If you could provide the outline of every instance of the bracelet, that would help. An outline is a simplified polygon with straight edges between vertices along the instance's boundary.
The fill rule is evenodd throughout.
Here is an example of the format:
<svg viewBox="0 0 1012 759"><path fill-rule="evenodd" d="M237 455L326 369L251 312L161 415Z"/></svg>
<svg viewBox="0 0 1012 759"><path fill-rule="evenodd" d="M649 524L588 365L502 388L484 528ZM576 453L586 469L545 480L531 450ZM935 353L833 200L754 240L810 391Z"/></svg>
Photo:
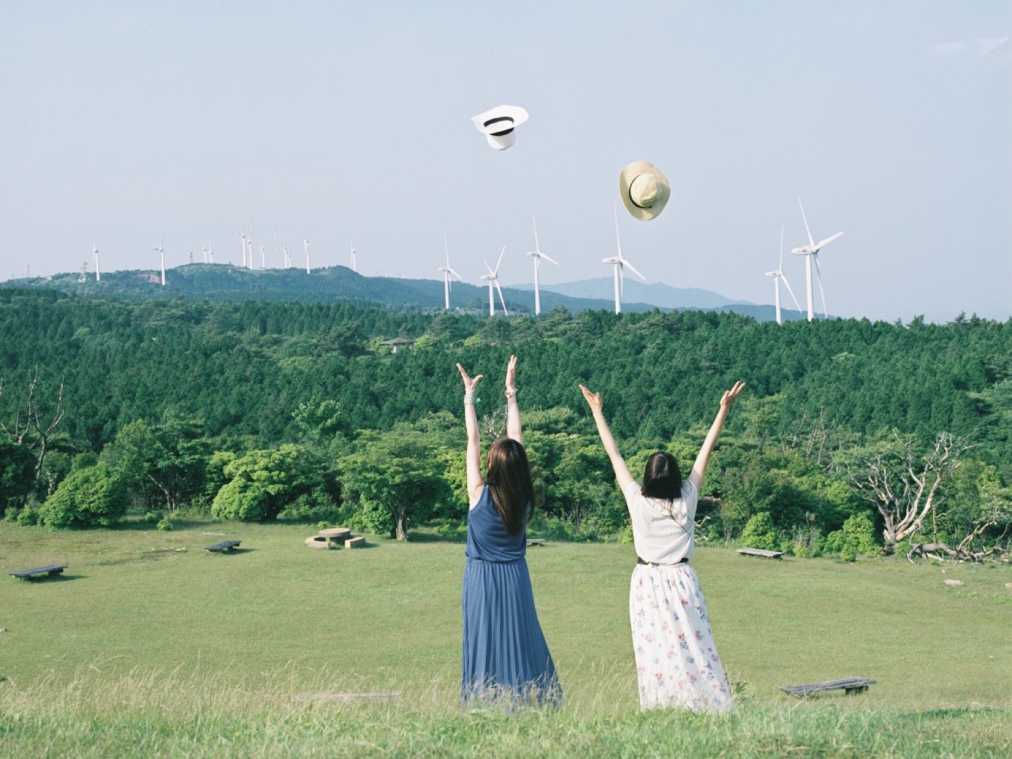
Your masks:
<svg viewBox="0 0 1012 759"><path fill-rule="evenodd" d="M465 404L474 404L474 392L465 392L464 396L464 400Z"/></svg>
<svg viewBox="0 0 1012 759"><path fill-rule="evenodd" d="M506 390L505 391L505 396L508 400L509 399L515 398L517 394L517 390L513 389L513 390L508 389Z"/></svg>

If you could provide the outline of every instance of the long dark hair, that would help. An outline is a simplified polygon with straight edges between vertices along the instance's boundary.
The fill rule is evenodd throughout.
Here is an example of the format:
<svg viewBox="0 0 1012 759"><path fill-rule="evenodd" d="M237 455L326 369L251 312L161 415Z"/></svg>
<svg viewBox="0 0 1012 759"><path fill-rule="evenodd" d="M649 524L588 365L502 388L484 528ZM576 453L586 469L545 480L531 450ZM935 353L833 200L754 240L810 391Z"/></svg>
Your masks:
<svg viewBox="0 0 1012 759"><path fill-rule="evenodd" d="M660 451L651 455L646 464L641 493L647 497L668 500L674 500L681 497L682 478L678 464L674 457L666 452Z"/></svg>
<svg viewBox="0 0 1012 759"><path fill-rule="evenodd" d="M523 530L533 508L533 488L529 464L525 450L522 444L510 438L502 438L493 443L488 453L488 465L486 480L494 504L508 532L515 535Z"/></svg>

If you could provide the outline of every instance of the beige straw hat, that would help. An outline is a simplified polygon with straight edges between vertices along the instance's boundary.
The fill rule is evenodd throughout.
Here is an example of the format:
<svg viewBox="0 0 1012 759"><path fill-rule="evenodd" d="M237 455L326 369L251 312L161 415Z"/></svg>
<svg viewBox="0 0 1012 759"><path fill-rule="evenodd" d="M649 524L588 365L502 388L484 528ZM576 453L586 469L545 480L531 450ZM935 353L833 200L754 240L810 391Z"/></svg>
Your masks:
<svg viewBox="0 0 1012 759"><path fill-rule="evenodd" d="M669 199L671 190L669 181L660 169L646 161L636 161L627 165L621 170L619 178L620 193L623 203L631 215L640 220L651 220L659 215Z"/></svg>

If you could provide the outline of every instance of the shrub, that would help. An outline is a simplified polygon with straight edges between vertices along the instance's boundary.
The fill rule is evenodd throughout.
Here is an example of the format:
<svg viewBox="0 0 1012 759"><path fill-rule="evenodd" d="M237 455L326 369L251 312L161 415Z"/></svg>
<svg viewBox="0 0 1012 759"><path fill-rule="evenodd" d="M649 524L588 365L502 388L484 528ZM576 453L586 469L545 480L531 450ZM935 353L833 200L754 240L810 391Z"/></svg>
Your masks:
<svg viewBox="0 0 1012 759"><path fill-rule="evenodd" d="M770 550L777 550L779 546L778 536L771 515L767 512L760 512L750 517L743 530L740 539L741 544L747 547Z"/></svg>
<svg viewBox="0 0 1012 759"><path fill-rule="evenodd" d="M80 527L111 526L125 514L128 503L128 493L123 481L104 465L100 464L75 470L63 480L53 495L43 503L39 510L41 522L50 527Z"/></svg>
<svg viewBox="0 0 1012 759"><path fill-rule="evenodd" d="M170 517L166 515L159 520L156 525L156 529L162 531L170 531L174 528Z"/></svg>
<svg viewBox="0 0 1012 759"><path fill-rule="evenodd" d="M15 519L16 524L20 526L33 526L41 523L41 516L38 507L33 505L27 505L17 512Z"/></svg>
<svg viewBox="0 0 1012 759"><path fill-rule="evenodd" d="M842 528L829 534L825 541L825 552L839 554L844 560L853 561L860 555L868 555L878 553L879 547L876 538L875 526L868 514L854 514L844 522Z"/></svg>
<svg viewBox="0 0 1012 759"><path fill-rule="evenodd" d="M9 507L16 509L22 504L34 485L36 460L34 455L27 447L11 442L0 442L0 516Z"/></svg>

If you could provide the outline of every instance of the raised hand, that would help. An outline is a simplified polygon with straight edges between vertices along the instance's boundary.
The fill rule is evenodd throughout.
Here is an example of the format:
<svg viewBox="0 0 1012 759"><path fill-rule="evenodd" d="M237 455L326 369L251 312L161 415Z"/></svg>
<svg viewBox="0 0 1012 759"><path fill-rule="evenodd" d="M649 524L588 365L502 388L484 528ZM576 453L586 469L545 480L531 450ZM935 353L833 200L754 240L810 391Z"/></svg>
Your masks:
<svg viewBox="0 0 1012 759"><path fill-rule="evenodd" d="M514 355L511 355L508 364L505 383L506 395L516 394L516 370L518 358Z"/></svg>
<svg viewBox="0 0 1012 759"><path fill-rule="evenodd" d="M603 401L600 394L596 394L584 385L580 384L579 387L584 397L592 411L595 412L601 411L603 407Z"/></svg>
<svg viewBox="0 0 1012 759"><path fill-rule="evenodd" d="M731 388L723 393L720 403L721 410L729 410L737 398L741 393L745 387L745 383L742 381L737 381Z"/></svg>
<svg viewBox="0 0 1012 759"><path fill-rule="evenodd" d="M463 383L464 383L465 393L473 393L476 386L484 376L483 374L479 374L474 377L470 377L461 364L457 363L456 366L461 376Z"/></svg>

